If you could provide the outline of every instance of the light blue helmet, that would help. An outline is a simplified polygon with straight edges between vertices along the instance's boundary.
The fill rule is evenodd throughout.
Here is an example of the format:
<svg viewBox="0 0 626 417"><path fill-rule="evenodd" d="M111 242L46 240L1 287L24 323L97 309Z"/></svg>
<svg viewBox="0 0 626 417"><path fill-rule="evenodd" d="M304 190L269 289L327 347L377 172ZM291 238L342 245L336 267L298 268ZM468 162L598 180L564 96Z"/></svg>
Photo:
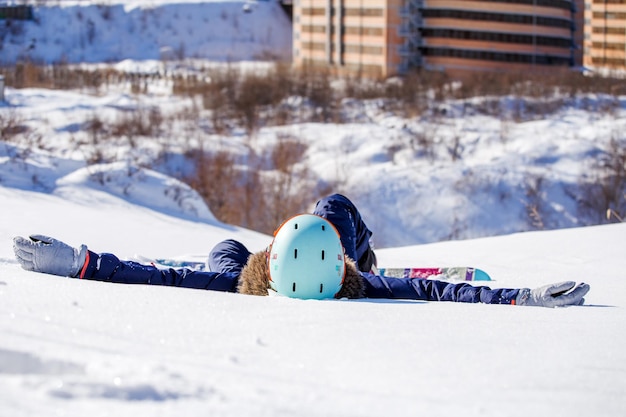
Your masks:
<svg viewBox="0 0 626 417"><path fill-rule="evenodd" d="M341 288L345 274L345 262L343 250L339 235L336 229L330 222L323 218L312 214L300 214L288 220L277 230L269 252L268 263L271 288L279 294L293 298L310 299L319 299L332 298Z"/></svg>

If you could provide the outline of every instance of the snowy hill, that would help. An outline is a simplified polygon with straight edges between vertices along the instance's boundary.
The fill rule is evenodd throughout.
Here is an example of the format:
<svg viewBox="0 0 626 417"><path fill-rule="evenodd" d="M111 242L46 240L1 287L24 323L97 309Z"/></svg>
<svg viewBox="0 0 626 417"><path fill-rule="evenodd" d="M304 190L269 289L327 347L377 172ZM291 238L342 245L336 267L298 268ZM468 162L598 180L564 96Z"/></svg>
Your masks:
<svg viewBox="0 0 626 417"><path fill-rule="evenodd" d="M253 1L231 0L207 1L140 1L126 2L106 1L77 1L39 2L34 9L34 21L13 21L11 27L0 32L1 63L9 64L24 59L46 63L64 62L77 63L117 62L128 59L137 60L167 60L191 58L231 61L271 58L291 59L291 21L276 1Z"/></svg>
<svg viewBox="0 0 626 417"><path fill-rule="evenodd" d="M138 253L148 256L199 256L221 239L236 237L257 251L266 245L270 237L206 220L192 220L170 216L124 199L75 178L54 193L0 186L0 335L0 415L7 416L135 416L176 415L402 416L425 415L454 416L623 416L626 384L623 366L626 361L626 285L623 252L625 224L531 233L381 250L377 252L382 265L432 265L471 264L487 270L495 280L491 287L531 287L567 279L591 283L586 306L556 309L468 304L389 301L305 301L271 297L257 297L173 288L111 284L63 278L22 271L12 256L11 237L31 233L47 233L74 245L85 243L94 251L109 251L128 258ZM150 189L161 187L153 181Z"/></svg>
<svg viewBox="0 0 626 417"><path fill-rule="evenodd" d="M24 188L36 187L54 193L61 179L80 169L79 176L91 175L92 180L104 187L102 172L107 170L109 191L120 197L129 192L140 193L146 178L140 167L147 167L166 176L180 178L189 175L195 164L187 156L200 147L216 154L222 151L235 156L237 169L249 169L248 162L253 154L267 159L284 137L295 138L303 149L292 171L309 173L292 186L291 192L301 198L301 188L308 183L333 185L332 191L345 193L362 209L373 232L375 245L380 248L456 239L464 239L526 231L584 226L604 221L606 207L587 214L581 212L581 202L595 202L596 196L586 193L583 183L601 184L599 175L609 175L598 168L599 164L618 163L625 151L626 104L618 103L612 112L598 111L609 99L599 96L582 97L588 107L572 104L542 117L517 122L461 109L468 104L449 101L446 117L404 118L391 114L377 101L347 102L344 111L364 120L347 123L295 123L287 125L262 127L252 137L239 128L219 134L206 128L212 118L210 110L198 110L197 98L169 94L171 86L164 82L151 85L147 94L131 94L127 85L111 87L99 93L37 89L6 89L6 102L0 105L0 120L25 130L9 137L0 149L0 185ZM104 128L100 133L89 127L94 123L109 123L112 129L149 113L157 108L160 122L150 123L155 132L141 135L122 133L113 137ZM150 196L152 206L180 204L169 197L163 203L158 196ZM427 145L415 143L422 136L432 141ZM179 187L170 185L168 192L173 195ZM192 212L206 210L195 203ZM111 164L116 164L117 175L111 174ZM617 195L617 205L624 204L624 198ZM456 147L455 158L449 153L452 145ZM273 172L268 169L262 173L269 177Z"/></svg>

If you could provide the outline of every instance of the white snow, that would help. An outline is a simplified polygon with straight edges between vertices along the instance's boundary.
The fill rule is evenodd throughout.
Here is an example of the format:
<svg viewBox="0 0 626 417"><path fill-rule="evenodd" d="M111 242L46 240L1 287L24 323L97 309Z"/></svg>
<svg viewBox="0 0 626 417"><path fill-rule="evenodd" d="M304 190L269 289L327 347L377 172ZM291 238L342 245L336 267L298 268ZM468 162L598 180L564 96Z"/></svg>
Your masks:
<svg viewBox="0 0 626 417"><path fill-rule="evenodd" d="M250 1L236 0L190 1L148 0L127 2L102 0L98 1L70 1L62 0L57 2L39 2L34 9L35 21L13 22L2 47L0 63L13 62L18 58L48 63L57 62L116 62L131 58L137 60L167 60L185 58L200 58L227 61L253 59L269 54L282 58L291 58L291 26L288 18L276 1Z"/></svg>
<svg viewBox="0 0 626 417"><path fill-rule="evenodd" d="M206 220L191 220L166 215L85 184L66 182L58 194L0 186L1 215L0 222L0 304L0 415L21 416L59 415L67 416L244 415L378 416L383 415L497 416L624 415L626 387L626 312L623 248L626 224L518 234L497 237L378 250L381 265L473 265L485 269L494 277L493 287L532 287L563 280L585 281L591 284L586 306L554 309L492 305L380 300L305 301L153 286L111 284L58 277L21 270L12 254L11 237L31 233L49 234L75 246L86 242L92 250L112 252L130 259L137 253L153 257L206 254L215 243L224 238L237 237L255 251L265 247L270 237ZM158 193L159 187L151 182L145 186Z"/></svg>
<svg viewBox="0 0 626 417"><path fill-rule="evenodd" d="M317 178L336 182L355 200L374 232L380 266L470 265L486 270L492 277L491 287L535 287L564 280L585 281L592 286L585 306L551 309L493 305L381 300L307 301L152 286L111 284L58 277L23 271L13 257L12 237L45 233L75 246L84 243L97 252L112 252L124 259L157 258L204 259L216 242L236 237L254 251L264 249L271 237L217 221L193 190L173 178L186 168L182 155L197 138L172 128L171 137L138 137L134 148L122 139L97 147L82 130L93 115L111 121L128 110L155 107L166 116L194 105L193 100L171 95L171 85L151 85L148 94L135 97L125 85L98 93L7 88L0 115L15 118L32 130L18 141L0 141L0 416L362 416L626 416L626 295L625 224L581 228L575 204L565 191L579 180L608 141L625 131L625 101L608 113L586 109L604 101L602 96L582 97L588 104L568 106L539 120L516 122L478 114L454 115L463 104L450 103L447 118L406 120L386 113L376 102L344 103L346 113L365 105L362 122L338 125L313 123L261 128L253 140L258 151L273 145L281 133L296 136L308 146L304 161ZM88 62L119 60L118 69L163 68L163 48L180 48L196 58L249 59L268 51L291 54L288 23L277 21L274 2L212 2L151 0L120 3L108 10L96 7L71 9L82 2L62 1L45 16L58 24L27 27L22 37L37 40L31 56L49 62L65 59ZM538 190L548 228L570 229L513 233L530 228L523 214L526 192L536 176L545 178ZM205 135L211 146L244 154L250 144L245 136ZM434 137L433 158L426 157L409 145L418 132ZM92 49L87 26L72 26L68 16L79 13L97 26ZM460 137L462 158L453 164L446 153L447 139ZM23 53L28 44L5 42L2 59ZM186 29L218 16L205 38ZM99 19L114 12L122 24L110 27ZM127 37L143 23L149 21L144 37ZM104 153L106 163L87 164L96 151ZM432 243L447 238L464 238L469 240ZM240 12L245 4L252 5L252 13ZM234 55L223 56L224 43Z"/></svg>

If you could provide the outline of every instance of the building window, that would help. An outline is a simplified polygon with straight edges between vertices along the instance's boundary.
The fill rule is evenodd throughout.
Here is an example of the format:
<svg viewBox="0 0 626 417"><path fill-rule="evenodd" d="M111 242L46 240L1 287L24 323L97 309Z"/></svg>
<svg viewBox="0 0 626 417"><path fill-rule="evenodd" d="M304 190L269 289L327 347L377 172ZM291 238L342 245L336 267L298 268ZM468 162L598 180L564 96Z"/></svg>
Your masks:
<svg viewBox="0 0 626 417"><path fill-rule="evenodd" d="M383 9L375 8L347 8L343 11L345 16L351 16L372 17L382 17L384 14Z"/></svg>
<svg viewBox="0 0 626 417"><path fill-rule="evenodd" d="M315 51L323 51L327 48L326 47L325 43L321 42L303 42L301 45L302 49L306 50Z"/></svg>
<svg viewBox="0 0 626 417"><path fill-rule="evenodd" d="M571 65L570 58L545 54L541 55L521 54L509 52L501 52L485 51L439 48L424 48L423 55L433 57L446 57L481 60L503 62L528 64L549 65Z"/></svg>
<svg viewBox="0 0 626 417"><path fill-rule="evenodd" d="M345 45L345 53L355 53L367 55L383 55L383 48L378 46L355 45Z"/></svg>
<svg viewBox="0 0 626 417"><path fill-rule="evenodd" d="M592 57L592 63L595 64L599 65L616 66L623 67L626 63L626 59L622 58L621 59L615 58L606 58Z"/></svg>
<svg viewBox="0 0 626 417"><path fill-rule="evenodd" d="M592 32L598 34L614 34L621 35L626 34L626 28L615 28L600 26L601 27L596 26L592 28Z"/></svg>
<svg viewBox="0 0 626 417"><path fill-rule="evenodd" d="M626 51L626 45L623 43L609 43L597 42L593 42L592 44L593 48L610 50L625 51Z"/></svg>
<svg viewBox="0 0 626 417"><path fill-rule="evenodd" d="M561 8L559 9L571 10L574 6L572 1L560 0L482 0L487 1L502 3L511 3L533 5L542 7ZM594 0L594 2L599 1L603 1L601 0ZM618 0L611 0L613 1L620 1Z"/></svg>
<svg viewBox="0 0 626 417"><path fill-rule="evenodd" d="M596 4L606 4L604 3L613 4L625 4L626 2L623 0L593 0L593 3Z"/></svg>
<svg viewBox="0 0 626 417"><path fill-rule="evenodd" d="M558 38L534 35L513 34L490 32L483 32L462 30L442 29L426 29L422 31L423 36L429 38L439 38L462 39L482 41L534 45L551 46L564 48L568 48L572 47L572 42L570 38Z"/></svg>
<svg viewBox="0 0 626 417"><path fill-rule="evenodd" d="M384 9L380 8L352 8L348 7L342 9L343 15L346 16L373 17L380 17L384 16ZM326 15L327 8L323 7L309 7L305 8L302 8L301 14L308 16L322 16ZM331 15L335 16L337 12L335 7L330 7Z"/></svg>
<svg viewBox="0 0 626 417"><path fill-rule="evenodd" d="M324 16L326 13L326 9L324 8L302 8L301 14L304 16Z"/></svg>
<svg viewBox="0 0 626 417"><path fill-rule="evenodd" d="M356 64L346 63L345 68L354 72L360 72L370 74L378 75L382 73L382 68L380 65L362 64Z"/></svg>
<svg viewBox="0 0 626 417"><path fill-rule="evenodd" d="M613 12L609 13L601 12L593 12L593 18L598 19L616 20L619 19L621 20L626 19L626 13L621 13Z"/></svg>
<svg viewBox="0 0 626 417"><path fill-rule="evenodd" d="M345 34L353 35L370 36L382 36L384 32L382 28L368 27L355 27L347 26L344 30Z"/></svg>
<svg viewBox="0 0 626 417"><path fill-rule="evenodd" d="M495 22L501 22L531 25L535 24L539 26L556 27L570 29L572 25L571 20L567 19L517 14L495 13L478 11L439 9L427 9L422 12L423 18L450 18L466 20L473 20Z"/></svg>
<svg viewBox="0 0 626 417"><path fill-rule="evenodd" d="M300 30L304 33L325 33L326 31L326 26L320 25L302 25Z"/></svg>

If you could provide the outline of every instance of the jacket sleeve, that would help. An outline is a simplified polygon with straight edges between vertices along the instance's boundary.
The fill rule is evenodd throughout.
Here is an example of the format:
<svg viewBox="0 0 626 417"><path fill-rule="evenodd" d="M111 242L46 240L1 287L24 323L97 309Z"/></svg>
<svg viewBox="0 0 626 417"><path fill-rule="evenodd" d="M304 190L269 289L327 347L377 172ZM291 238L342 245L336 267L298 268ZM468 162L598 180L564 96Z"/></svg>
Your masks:
<svg viewBox="0 0 626 417"><path fill-rule="evenodd" d="M231 292L236 292L239 273L225 273L195 271L188 269L159 269L152 265L145 265L130 261L121 261L115 255L106 253L100 254L88 251L87 260L79 275L80 279L87 279L117 283L161 285Z"/></svg>
<svg viewBox="0 0 626 417"><path fill-rule="evenodd" d="M375 298L408 299L430 301L451 301L456 302L500 304L515 304L515 300L520 289L492 289L486 286L474 286L467 283L451 283L442 281L414 278L392 278L362 272L366 288L366 297Z"/></svg>

